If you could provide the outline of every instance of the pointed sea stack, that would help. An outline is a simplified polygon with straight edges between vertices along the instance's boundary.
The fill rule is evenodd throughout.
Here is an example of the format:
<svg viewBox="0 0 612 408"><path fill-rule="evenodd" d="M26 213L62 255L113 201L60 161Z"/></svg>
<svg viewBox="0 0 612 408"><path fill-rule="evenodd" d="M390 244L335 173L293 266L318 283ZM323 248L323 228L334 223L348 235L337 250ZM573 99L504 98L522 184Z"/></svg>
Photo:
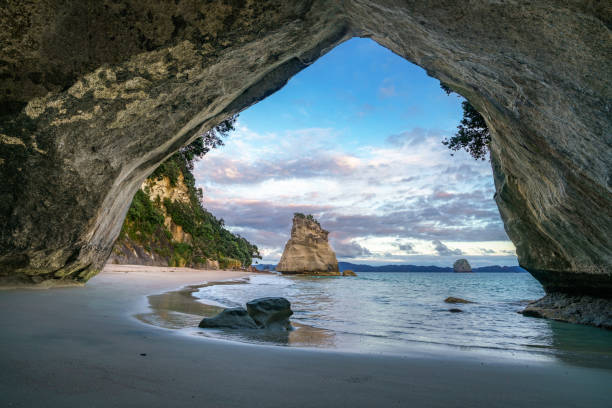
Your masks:
<svg viewBox="0 0 612 408"><path fill-rule="evenodd" d="M471 273L472 269L467 259L460 259L454 262L453 268L454 272L465 273Z"/></svg>
<svg viewBox="0 0 612 408"><path fill-rule="evenodd" d="M284 274L327 275L340 275L338 264L335 254L328 242L328 236L329 232L323 229L319 223L313 216L296 213L294 216L290 239L285 246L283 254L280 261L276 267L276 270Z"/></svg>

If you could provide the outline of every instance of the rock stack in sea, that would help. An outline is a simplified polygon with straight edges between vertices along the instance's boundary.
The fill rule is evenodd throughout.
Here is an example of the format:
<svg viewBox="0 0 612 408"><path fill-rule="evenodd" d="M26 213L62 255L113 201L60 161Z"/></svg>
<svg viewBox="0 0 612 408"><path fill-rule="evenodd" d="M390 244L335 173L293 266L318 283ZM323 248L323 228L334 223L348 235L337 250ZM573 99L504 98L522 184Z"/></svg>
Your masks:
<svg viewBox="0 0 612 408"><path fill-rule="evenodd" d="M323 229L317 220L311 215L296 213L293 219L293 224L291 232L291 237L286 244L280 261L276 267L276 270L284 274L332 275L340 275L338 267L338 263L334 252L331 248L328 241L328 236L329 232Z"/></svg>
<svg viewBox="0 0 612 408"><path fill-rule="evenodd" d="M467 259L459 259L453 264L453 268L454 272L458 272L462 273L469 272L467 273L472 272L472 269Z"/></svg>

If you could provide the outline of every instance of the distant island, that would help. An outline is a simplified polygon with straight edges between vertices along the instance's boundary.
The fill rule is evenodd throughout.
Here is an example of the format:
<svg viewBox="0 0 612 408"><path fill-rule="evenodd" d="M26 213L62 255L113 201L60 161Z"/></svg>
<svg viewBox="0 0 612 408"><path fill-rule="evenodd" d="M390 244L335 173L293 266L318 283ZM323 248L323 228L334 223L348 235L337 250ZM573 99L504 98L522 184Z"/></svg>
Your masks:
<svg viewBox="0 0 612 408"><path fill-rule="evenodd" d="M458 259L453 265L453 271L457 273L472 273L473 271L467 259L461 258L463 259Z"/></svg>
<svg viewBox="0 0 612 408"><path fill-rule="evenodd" d="M345 270L352 270L356 272L436 272L444 273L447 272L454 272L453 267L440 267L431 265L427 266L409 265L389 265L375 266L359 264L355 264L347 262L338 262L338 267L341 272ZM518 266L508 266L493 265L475 268L472 268L472 272L477 273L527 273L526 270ZM275 270L276 264L259 264L255 267L260 270Z"/></svg>

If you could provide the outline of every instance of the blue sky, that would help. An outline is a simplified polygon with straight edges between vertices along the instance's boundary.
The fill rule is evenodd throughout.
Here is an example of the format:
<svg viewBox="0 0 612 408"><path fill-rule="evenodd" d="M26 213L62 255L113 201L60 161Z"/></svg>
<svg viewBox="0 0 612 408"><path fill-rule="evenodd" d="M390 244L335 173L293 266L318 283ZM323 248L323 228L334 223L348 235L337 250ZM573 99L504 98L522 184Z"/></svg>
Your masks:
<svg viewBox="0 0 612 408"><path fill-rule="evenodd" d="M381 145L385 139L384 135L397 134L411 128L454 130L461 116L461 108L458 98L448 96L442 92L436 79L427 76L424 70L394 54L371 40L355 38L340 45L290 80L284 88L241 114L241 121L252 129L262 133L307 128L332 128L339 132L344 147L348 149L366 145Z"/></svg>
<svg viewBox="0 0 612 408"><path fill-rule="evenodd" d="M452 135L461 117L460 98L444 94L436 79L428 77L423 70L367 39L352 39L340 45L291 79L284 88L240 114L236 130L226 140L226 145L209 153L195 167L196 182L204 191L204 205L233 231L239 233L260 247L265 263L277 263L290 232L292 214L296 212L313 213L330 232L330 242L340 260L371 264L402 263L448 265L461 256L477 266L490 264L517 265L514 248L505 233L493 197L494 191L490 165L487 161L476 162L464 151L452 156L440 141Z"/></svg>

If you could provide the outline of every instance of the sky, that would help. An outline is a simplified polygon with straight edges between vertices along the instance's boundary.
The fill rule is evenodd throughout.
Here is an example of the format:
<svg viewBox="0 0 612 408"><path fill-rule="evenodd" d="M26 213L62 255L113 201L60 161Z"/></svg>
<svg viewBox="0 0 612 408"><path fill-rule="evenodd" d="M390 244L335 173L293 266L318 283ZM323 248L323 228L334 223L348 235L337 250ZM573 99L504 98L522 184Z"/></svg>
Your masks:
<svg viewBox="0 0 612 408"><path fill-rule="evenodd" d="M291 79L285 87L240 114L235 131L225 139L225 145L208 153L195 167L196 184L204 190L204 206L218 218L223 218L228 229L243 236L259 247L264 263L277 263L290 234L293 212L313 214L330 233L330 243L340 261L375 265L400 263L405 264L450 266L457 258L467 258L473 266L518 264L513 244L508 239L493 198L494 190L491 167L489 161L476 161L463 151L453 155L440 141L453 135L461 118L461 99L455 95L448 96L440 88L438 80L427 76L427 72L368 39L351 39L337 47Z"/></svg>

